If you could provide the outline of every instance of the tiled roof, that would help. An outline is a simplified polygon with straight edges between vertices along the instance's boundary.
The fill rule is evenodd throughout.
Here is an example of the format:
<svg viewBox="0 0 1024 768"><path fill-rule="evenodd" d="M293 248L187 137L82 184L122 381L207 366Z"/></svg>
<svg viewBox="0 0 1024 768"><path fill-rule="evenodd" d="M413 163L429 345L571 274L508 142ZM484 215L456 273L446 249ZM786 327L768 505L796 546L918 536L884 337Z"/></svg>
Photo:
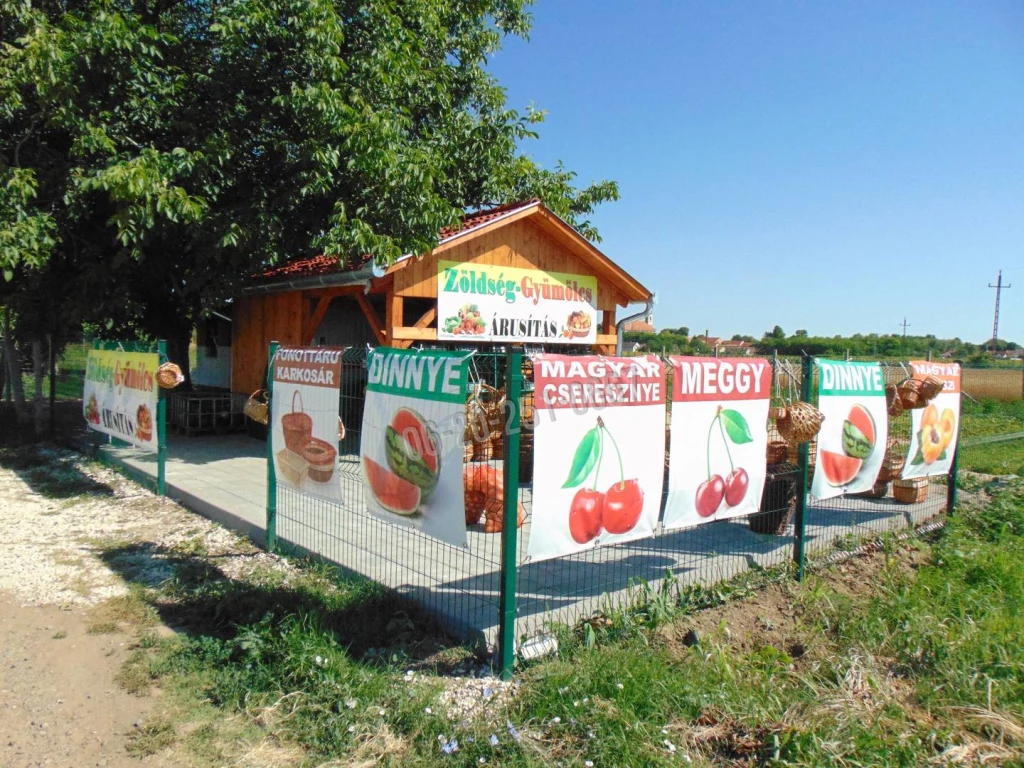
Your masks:
<svg viewBox="0 0 1024 768"><path fill-rule="evenodd" d="M323 255L299 258L268 269L256 277L260 279L272 279L306 277L345 271L351 271L367 266L372 259L368 256L363 256L343 264L335 257ZM460 226L442 228L438 239L442 243L451 238L491 222L503 216L530 207L540 201L536 199L532 199L465 214Z"/></svg>

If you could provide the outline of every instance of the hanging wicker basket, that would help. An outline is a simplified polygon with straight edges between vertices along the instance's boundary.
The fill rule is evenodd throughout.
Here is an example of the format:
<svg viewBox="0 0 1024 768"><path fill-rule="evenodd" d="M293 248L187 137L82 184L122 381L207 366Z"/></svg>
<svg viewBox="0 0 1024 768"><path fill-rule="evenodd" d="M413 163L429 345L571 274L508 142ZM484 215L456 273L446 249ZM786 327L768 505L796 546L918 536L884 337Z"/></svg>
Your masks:
<svg viewBox="0 0 1024 768"><path fill-rule="evenodd" d="M248 399L243 408L244 415L256 422L263 425L268 425L268 394L266 389L260 389L253 393Z"/></svg>
<svg viewBox="0 0 1024 768"><path fill-rule="evenodd" d="M911 378L907 378L898 385L897 390L898 394L903 410L910 410L924 408L927 404L927 399L924 395L923 380Z"/></svg>
<svg viewBox="0 0 1024 768"><path fill-rule="evenodd" d="M930 402L943 391L944 387L942 380L935 376L929 375L921 382L921 394L926 402Z"/></svg>
<svg viewBox="0 0 1024 768"><path fill-rule="evenodd" d="M159 386L164 389L174 389L186 380L179 366L170 362L166 362L159 366L156 375L156 379Z"/></svg>
<svg viewBox="0 0 1024 768"><path fill-rule="evenodd" d="M776 427L783 438L791 445L807 442L815 437L820 430L824 417L822 413L809 403L798 401L790 404L786 409L785 415L776 421Z"/></svg>
<svg viewBox="0 0 1024 768"><path fill-rule="evenodd" d="M892 419L897 419L903 414L903 407L896 384L891 383L885 385L885 392L888 416Z"/></svg>
<svg viewBox="0 0 1024 768"><path fill-rule="evenodd" d="M300 447L304 440L312 436L312 418L304 412L304 407L300 391L295 388L292 399L291 412L281 417L281 424L286 448L301 454ZM296 398L299 402L296 408Z"/></svg>

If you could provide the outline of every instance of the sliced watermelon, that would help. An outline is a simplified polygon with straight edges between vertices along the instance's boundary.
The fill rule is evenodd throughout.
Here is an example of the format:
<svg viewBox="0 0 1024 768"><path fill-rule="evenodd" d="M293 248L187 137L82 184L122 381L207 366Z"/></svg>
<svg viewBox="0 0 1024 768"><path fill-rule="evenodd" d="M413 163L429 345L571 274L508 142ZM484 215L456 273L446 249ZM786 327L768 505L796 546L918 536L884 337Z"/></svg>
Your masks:
<svg viewBox="0 0 1024 768"><path fill-rule="evenodd" d="M843 454L821 449L819 462L827 480L830 484L837 487L846 485L853 481L863 464L863 460L853 457L847 456Z"/></svg>
<svg viewBox="0 0 1024 768"><path fill-rule="evenodd" d="M388 511L405 516L413 515L419 508L421 500L421 491L418 486L401 478L383 466L364 455L363 460L364 473L371 490L378 503Z"/></svg>

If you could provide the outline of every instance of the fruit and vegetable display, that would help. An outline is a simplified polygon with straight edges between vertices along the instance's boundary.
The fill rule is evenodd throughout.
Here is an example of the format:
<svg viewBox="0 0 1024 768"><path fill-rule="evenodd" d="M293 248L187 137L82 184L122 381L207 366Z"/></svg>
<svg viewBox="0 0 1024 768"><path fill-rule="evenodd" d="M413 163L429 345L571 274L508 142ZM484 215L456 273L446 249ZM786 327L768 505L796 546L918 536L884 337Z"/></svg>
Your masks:
<svg viewBox="0 0 1024 768"><path fill-rule="evenodd" d="M703 518L708 518L716 514L724 502L727 507L736 507L743 501L747 494L750 482L747 470L734 464L729 443L740 445L752 442L753 437L746 419L739 411L719 406L708 429L706 450L707 468L707 479L697 489L695 497L696 512ZM711 444L716 425L729 462L729 473L724 477L717 473L712 473L711 458Z"/></svg>
<svg viewBox="0 0 1024 768"><path fill-rule="evenodd" d="M842 426L842 453L820 449L819 460L822 472L830 485L840 487L848 485L854 481L866 461L870 458L876 447L876 427L874 419L868 409L862 405L858 404L852 407Z"/></svg>
<svg viewBox="0 0 1024 768"><path fill-rule="evenodd" d="M87 421L95 425L100 424L101 419L97 401L95 395L89 395L85 412L85 417Z"/></svg>
<svg viewBox="0 0 1024 768"><path fill-rule="evenodd" d="M584 544L594 540L603 530L613 534L624 534L634 530L643 509L644 495L638 478L627 478L624 471L622 454L614 437L601 417L597 417L595 426L585 434L577 447L563 488L578 488L567 510L569 533L577 543ZM602 462L606 453L606 442L614 452L619 479L602 491L600 482Z"/></svg>
<svg viewBox="0 0 1024 768"><path fill-rule="evenodd" d="M137 409L136 416L136 427L135 434L138 439L144 442L148 442L152 440L153 436L153 423L152 414L149 407L145 404L140 404Z"/></svg>
<svg viewBox="0 0 1024 768"><path fill-rule="evenodd" d="M443 321L442 328L444 332L459 335L479 335L487 333L487 325L477 304L464 304L458 311L457 316L450 316Z"/></svg>
<svg viewBox="0 0 1024 768"><path fill-rule="evenodd" d="M581 338L588 336L591 330L592 324L592 320L590 316L587 312L577 310L570 313L567 318L563 331L563 336Z"/></svg>
<svg viewBox="0 0 1024 768"><path fill-rule="evenodd" d="M909 462L913 465L925 464L930 465L948 458L948 449L956 433L956 416L952 408L944 408L940 414L939 409L933 404L928 404L922 414L920 428L917 433L917 442L918 448L914 456Z"/></svg>
<svg viewBox="0 0 1024 768"><path fill-rule="evenodd" d="M364 473L371 491L381 507L398 515L409 517L419 515L437 486L441 468L440 441L435 429L416 411L407 407L399 407L393 414L384 434L384 446L387 466L382 466L365 455L363 459Z"/></svg>

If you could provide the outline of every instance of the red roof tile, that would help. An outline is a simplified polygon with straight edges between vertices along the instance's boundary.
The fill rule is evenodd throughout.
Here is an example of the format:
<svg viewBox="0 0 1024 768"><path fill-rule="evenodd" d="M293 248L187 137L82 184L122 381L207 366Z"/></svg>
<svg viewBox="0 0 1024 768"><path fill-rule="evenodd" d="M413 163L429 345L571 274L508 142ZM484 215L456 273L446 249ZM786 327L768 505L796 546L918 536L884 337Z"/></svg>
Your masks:
<svg viewBox="0 0 1024 768"><path fill-rule="evenodd" d="M278 266L272 267L257 275L257 279L275 279L314 276L343 271L351 271L366 266L372 259L368 256L363 256L343 264L335 257L323 255L294 259ZM451 238L491 222L502 216L531 206L537 203L538 198L465 214L460 226L442 228L439 234L439 241L443 242Z"/></svg>

